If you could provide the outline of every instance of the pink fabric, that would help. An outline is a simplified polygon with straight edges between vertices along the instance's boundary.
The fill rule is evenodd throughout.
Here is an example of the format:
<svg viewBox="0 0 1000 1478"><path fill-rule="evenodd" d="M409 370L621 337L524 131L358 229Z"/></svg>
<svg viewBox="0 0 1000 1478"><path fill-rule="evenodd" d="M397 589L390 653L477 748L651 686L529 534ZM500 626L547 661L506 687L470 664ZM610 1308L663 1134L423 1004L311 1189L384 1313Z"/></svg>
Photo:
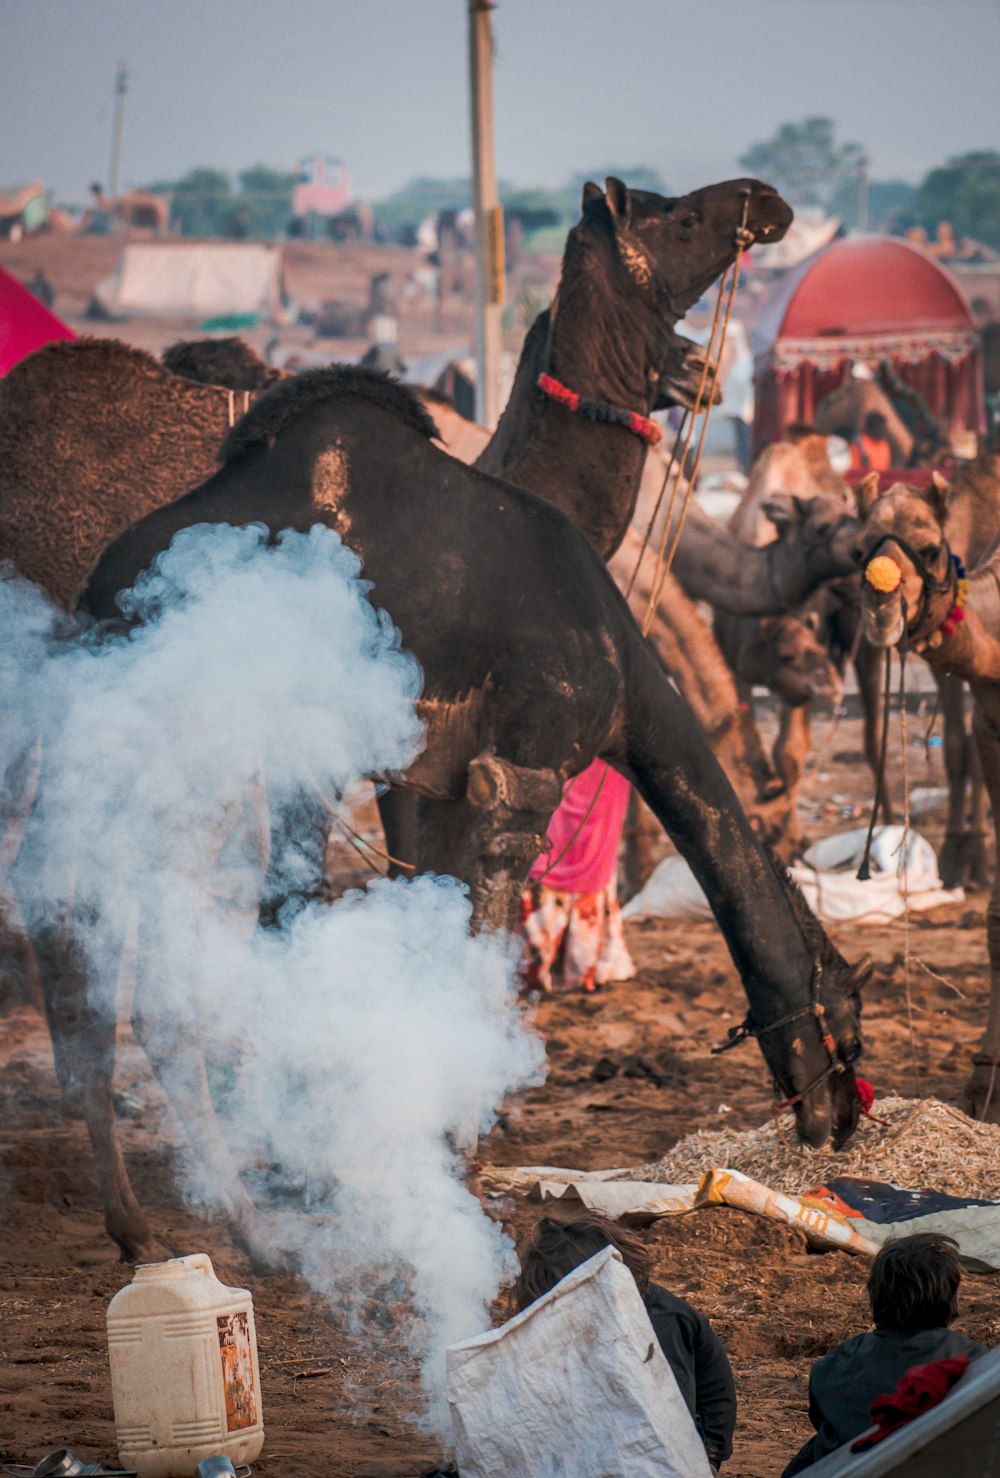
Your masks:
<svg viewBox="0 0 1000 1478"><path fill-rule="evenodd" d="M615 879L619 844L630 793L630 783L602 761L597 760L566 785L561 803L549 822L547 833L549 846L538 858L531 871L532 880L543 879L547 889L576 894L604 891ZM550 872L545 871L557 859Z"/></svg>
<svg viewBox="0 0 1000 1478"><path fill-rule="evenodd" d="M4 375L28 354L55 340L71 340L75 338L73 331L45 307L34 295L9 273L0 267L0 375Z"/></svg>

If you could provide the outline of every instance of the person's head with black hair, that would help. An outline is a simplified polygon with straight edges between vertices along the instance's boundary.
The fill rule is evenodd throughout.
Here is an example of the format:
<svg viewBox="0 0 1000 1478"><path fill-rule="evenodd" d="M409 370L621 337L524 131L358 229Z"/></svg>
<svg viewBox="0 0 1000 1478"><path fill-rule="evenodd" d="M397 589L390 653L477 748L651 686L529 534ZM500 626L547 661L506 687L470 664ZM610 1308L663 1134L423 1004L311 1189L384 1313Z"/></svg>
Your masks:
<svg viewBox="0 0 1000 1478"><path fill-rule="evenodd" d="M937 1233L923 1233L893 1240L884 1244L873 1261L867 1283L873 1318L877 1328L902 1332L948 1327L958 1315L957 1295L961 1277L958 1244L951 1238Z"/></svg>
<svg viewBox="0 0 1000 1478"><path fill-rule="evenodd" d="M888 423L883 413L872 411L865 416L863 426L864 433L871 438L879 440L886 440L888 433Z"/></svg>
<svg viewBox="0 0 1000 1478"><path fill-rule="evenodd" d="M514 1300L519 1313L547 1293L570 1272L609 1245L615 1248L634 1278L641 1295L646 1293L650 1280L650 1256L644 1244L637 1235L612 1219L591 1212L583 1212L569 1220L545 1216L537 1222L521 1254L521 1272L514 1286Z"/></svg>

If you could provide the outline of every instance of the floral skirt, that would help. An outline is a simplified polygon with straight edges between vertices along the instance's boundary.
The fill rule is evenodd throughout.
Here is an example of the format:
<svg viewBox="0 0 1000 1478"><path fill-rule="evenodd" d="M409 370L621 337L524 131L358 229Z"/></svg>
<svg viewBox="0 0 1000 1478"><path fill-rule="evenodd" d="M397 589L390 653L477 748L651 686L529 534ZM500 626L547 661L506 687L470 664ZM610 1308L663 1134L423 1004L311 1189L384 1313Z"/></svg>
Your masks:
<svg viewBox="0 0 1000 1478"><path fill-rule="evenodd" d="M573 894L555 890L536 882L523 890L516 933L525 942L520 971L524 989L544 992L581 990L592 991L609 981L632 979L636 970L626 945L615 883L600 891Z"/></svg>

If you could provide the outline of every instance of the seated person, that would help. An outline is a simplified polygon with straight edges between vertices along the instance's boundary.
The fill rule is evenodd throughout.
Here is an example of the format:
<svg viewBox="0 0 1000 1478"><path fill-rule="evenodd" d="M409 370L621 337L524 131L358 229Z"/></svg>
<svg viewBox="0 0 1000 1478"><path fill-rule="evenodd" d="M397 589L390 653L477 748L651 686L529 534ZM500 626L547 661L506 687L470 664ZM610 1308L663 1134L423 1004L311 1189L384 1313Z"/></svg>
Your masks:
<svg viewBox="0 0 1000 1478"><path fill-rule="evenodd" d="M881 413L872 411L865 416L861 432L851 443L852 470L885 471L891 467L893 454L891 444L888 438L888 423Z"/></svg>
<svg viewBox="0 0 1000 1478"><path fill-rule="evenodd" d="M875 1329L846 1340L812 1366L809 1382L809 1416L817 1432L785 1468L781 1478L790 1478L872 1427L870 1405L879 1396L893 1393L900 1378L912 1367L959 1355L976 1358L986 1352L984 1346L949 1327L958 1315L957 1294L961 1276L957 1242L941 1234L923 1233L886 1242L873 1260L867 1286Z"/></svg>
<svg viewBox="0 0 1000 1478"><path fill-rule="evenodd" d="M615 1248L634 1277L662 1351L670 1365L714 1469L731 1456L736 1414L736 1398L733 1378L725 1350L705 1317L681 1298L650 1282L650 1254L637 1236L612 1219L585 1212L568 1221L545 1216L538 1221L521 1256L521 1271L515 1287L515 1301L519 1312L550 1291L564 1276L609 1245Z"/></svg>

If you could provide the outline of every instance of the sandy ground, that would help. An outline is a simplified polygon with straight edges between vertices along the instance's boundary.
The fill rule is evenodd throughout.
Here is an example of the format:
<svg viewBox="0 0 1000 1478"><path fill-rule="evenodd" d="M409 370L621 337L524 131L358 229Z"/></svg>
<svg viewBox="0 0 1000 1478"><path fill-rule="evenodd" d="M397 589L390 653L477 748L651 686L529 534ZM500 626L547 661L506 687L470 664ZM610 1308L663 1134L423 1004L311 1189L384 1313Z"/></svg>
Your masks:
<svg viewBox="0 0 1000 1478"><path fill-rule="evenodd" d="M713 1059L707 1049L744 1010L740 986L714 926L642 924L628 928L639 977L590 997L568 996L545 1001L536 1012L551 1063L547 1083L506 1108L503 1123L478 1150L482 1161L603 1167L650 1161L695 1128L758 1125L767 1115L769 1096L763 1064L753 1046ZM0 1459L26 1462L65 1444L91 1459L114 1460L115 1443L104 1324L107 1301L130 1277L103 1234L90 1152L83 1123L60 1109L45 1030L23 1006L0 1018ZM432 1470L437 1451L407 1420L415 1395L415 1374L397 1348L391 1308L373 1296L364 1333L352 1333L293 1276L256 1273L220 1228L184 1209L170 1185L176 1127L129 1033L123 1030L119 1074L123 1138L135 1185L161 1236L180 1251L207 1250L224 1280L252 1287L258 1325L267 1442L255 1469L263 1475L409 1475ZM807 1434L804 1385L811 1360L865 1324L864 1262L840 1253L810 1253L798 1233L726 1208L658 1222L647 1232L659 1280L709 1313L733 1361L741 1408L731 1478L771 1478ZM907 1026L903 924L842 930L837 941L852 958L865 949L877 960L876 978L866 993L864 1070L880 1089L957 1101L986 1000L984 898L980 895L910 921L912 1036ZM833 750L809 776L807 824L816 835L850 823L831 819L845 791L863 805L869 784L857 760L858 724L844 722ZM970 1274L964 1286L962 1328L990 1345L1000 1340L1000 1278ZM538 1208L504 1199L487 1206L517 1236L530 1227ZM910 767L919 782L940 781L914 733ZM933 840L940 832L939 813L923 825Z"/></svg>

